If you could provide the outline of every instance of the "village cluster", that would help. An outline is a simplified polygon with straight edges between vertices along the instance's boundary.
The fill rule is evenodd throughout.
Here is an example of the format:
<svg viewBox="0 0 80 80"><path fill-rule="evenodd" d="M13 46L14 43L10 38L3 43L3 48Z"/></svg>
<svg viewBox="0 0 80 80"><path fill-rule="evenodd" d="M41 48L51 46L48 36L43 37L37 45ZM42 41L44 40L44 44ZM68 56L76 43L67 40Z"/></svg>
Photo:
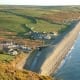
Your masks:
<svg viewBox="0 0 80 80"><path fill-rule="evenodd" d="M45 33L47 32L39 32L33 31L35 32L31 32L24 34L30 37L31 39L38 40L49 40L53 38L59 34L56 32L52 33L54 32Z"/></svg>
<svg viewBox="0 0 80 80"><path fill-rule="evenodd" d="M10 55L16 55L23 52L26 53L30 53L28 52L32 51L32 48L26 45L14 42L15 41L0 41L0 51L4 51L6 53ZM37 40L49 40L55 38L56 35L57 37L57 33L49 32L50 33L42 32L31 32L24 34L28 36L32 39Z"/></svg>
<svg viewBox="0 0 80 80"><path fill-rule="evenodd" d="M32 48L29 47L25 45L17 43L10 41L3 41L1 42L0 43L0 50L4 51L6 54L12 55L16 55L22 52L27 53L28 53L33 50L32 49Z"/></svg>

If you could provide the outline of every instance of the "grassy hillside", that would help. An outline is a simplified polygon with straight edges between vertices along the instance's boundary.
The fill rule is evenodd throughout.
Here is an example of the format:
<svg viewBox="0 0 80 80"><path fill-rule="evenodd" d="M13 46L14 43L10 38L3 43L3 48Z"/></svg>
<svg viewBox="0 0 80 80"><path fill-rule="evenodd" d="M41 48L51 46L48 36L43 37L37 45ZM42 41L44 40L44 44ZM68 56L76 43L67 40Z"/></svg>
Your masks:
<svg viewBox="0 0 80 80"><path fill-rule="evenodd" d="M56 24L52 24L44 20L38 19L33 17L33 15L31 16L27 16L27 13L26 15L22 15L24 14L19 12L20 13L18 13L13 10L13 12L7 11L9 12L4 11L2 12L1 10L0 15L0 25L1 23L0 28L2 29L9 30L7 31L12 31L17 33L21 32L25 32L29 31L27 29L25 30L26 27L27 28L32 28L30 29L34 28L33 31L39 31L40 29L41 32L45 31L45 32L49 31L47 32L56 31L54 30L58 31L60 29L58 27L63 27L61 26L63 25ZM27 24L27 26L25 26L25 28L24 28L23 25L24 23L26 25ZM45 29L47 28L51 30L49 30ZM21 10L22 13L24 10ZM59 26L57 27L55 26Z"/></svg>
<svg viewBox="0 0 80 80"><path fill-rule="evenodd" d="M23 70L23 71L12 68L11 66L0 63L0 80L52 80L52 78L48 76L42 76L37 74L30 71L27 71Z"/></svg>
<svg viewBox="0 0 80 80"><path fill-rule="evenodd" d="M7 34L1 32L3 31L8 32L12 32L12 35L17 35L17 36L21 35L25 35L23 34L26 33L31 30L33 31L44 32L61 32L59 31L65 28L69 26L65 25L68 24L74 19L78 19L80 15L79 12L79 8L77 7L59 7L61 8L57 7L32 7L34 8L30 7L22 6L23 7L19 6L10 6L4 7L6 6L0 6L0 29L1 33L0 31L1 35L0 33L1 36L5 35L6 36L10 34ZM72 11L68 10L69 8L73 10Z"/></svg>
<svg viewBox="0 0 80 80"><path fill-rule="evenodd" d="M24 70L19 70L16 68L16 64L24 57L25 57L26 54L22 54L18 56L15 57L10 55L4 54L3 55L1 51L0 53L0 80L52 80L52 78L48 76L42 76L36 73L30 71Z"/></svg>
<svg viewBox="0 0 80 80"><path fill-rule="evenodd" d="M0 54L0 60L1 62L8 61L6 62L13 60L14 56L9 55L5 54Z"/></svg>

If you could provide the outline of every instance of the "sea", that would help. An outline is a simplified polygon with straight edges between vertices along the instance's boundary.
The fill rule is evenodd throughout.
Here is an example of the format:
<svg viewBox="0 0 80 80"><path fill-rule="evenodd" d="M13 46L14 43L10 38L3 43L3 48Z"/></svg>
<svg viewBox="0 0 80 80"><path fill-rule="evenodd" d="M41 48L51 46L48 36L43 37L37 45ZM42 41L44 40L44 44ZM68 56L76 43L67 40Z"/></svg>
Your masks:
<svg viewBox="0 0 80 80"><path fill-rule="evenodd" d="M72 47L68 53L68 54L65 58L61 63L58 69L55 73L54 76L59 80L80 80L80 32Z"/></svg>

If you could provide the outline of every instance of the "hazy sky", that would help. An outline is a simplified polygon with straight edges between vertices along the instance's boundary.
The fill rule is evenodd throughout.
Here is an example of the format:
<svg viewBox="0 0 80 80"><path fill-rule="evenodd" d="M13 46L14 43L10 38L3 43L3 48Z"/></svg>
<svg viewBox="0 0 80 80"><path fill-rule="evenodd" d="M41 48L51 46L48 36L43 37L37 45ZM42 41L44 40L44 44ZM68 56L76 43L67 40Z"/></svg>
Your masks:
<svg viewBox="0 0 80 80"><path fill-rule="evenodd" d="M9 4L22 5L80 5L80 0L0 0L0 4Z"/></svg>

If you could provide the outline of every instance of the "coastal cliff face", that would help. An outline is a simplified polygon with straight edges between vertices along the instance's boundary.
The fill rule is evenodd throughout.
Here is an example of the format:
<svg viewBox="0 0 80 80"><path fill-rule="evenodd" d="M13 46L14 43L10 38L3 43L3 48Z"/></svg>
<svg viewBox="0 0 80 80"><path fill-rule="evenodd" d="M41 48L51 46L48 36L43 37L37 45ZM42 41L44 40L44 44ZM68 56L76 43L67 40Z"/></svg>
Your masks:
<svg viewBox="0 0 80 80"><path fill-rule="evenodd" d="M50 75L55 72L58 67L63 59L67 54L68 52L71 48L74 43L74 42L78 35L80 31L80 22L78 22L74 28L68 33L64 36L66 37L63 37L63 38L55 48L55 49L52 54L53 55L49 56L49 58L45 60L45 61L41 68L41 74L48 75Z"/></svg>

